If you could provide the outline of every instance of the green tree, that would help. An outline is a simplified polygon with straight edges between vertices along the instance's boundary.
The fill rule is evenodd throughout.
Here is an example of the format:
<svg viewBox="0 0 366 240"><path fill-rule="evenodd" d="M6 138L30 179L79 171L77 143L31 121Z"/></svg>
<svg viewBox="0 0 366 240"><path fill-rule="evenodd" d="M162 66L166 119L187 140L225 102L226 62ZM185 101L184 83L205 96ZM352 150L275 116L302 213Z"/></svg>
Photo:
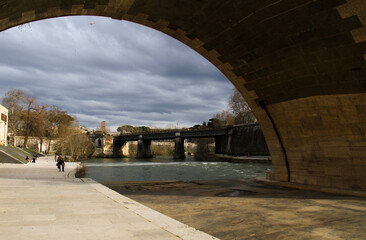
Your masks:
<svg viewBox="0 0 366 240"><path fill-rule="evenodd" d="M151 130L149 127L145 126L137 126L139 127L135 127L135 130L137 133L142 132L150 132Z"/></svg>
<svg viewBox="0 0 366 240"><path fill-rule="evenodd" d="M122 125L124 126L119 126L117 129L117 130L120 134L133 133L134 131L134 127L130 125Z"/></svg>
<svg viewBox="0 0 366 240"><path fill-rule="evenodd" d="M134 127L130 125L124 125L119 127L118 126L117 131L121 134L130 134L144 132L149 132L152 130L148 127L144 126L140 126Z"/></svg>

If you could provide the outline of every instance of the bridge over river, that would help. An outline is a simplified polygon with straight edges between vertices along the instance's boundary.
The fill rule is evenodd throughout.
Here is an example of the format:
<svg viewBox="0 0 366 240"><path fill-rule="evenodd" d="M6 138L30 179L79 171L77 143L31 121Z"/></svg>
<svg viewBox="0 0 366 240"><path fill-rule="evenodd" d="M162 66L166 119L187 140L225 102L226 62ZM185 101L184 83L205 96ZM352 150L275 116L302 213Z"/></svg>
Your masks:
<svg viewBox="0 0 366 240"><path fill-rule="evenodd" d="M184 146L184 139L201 138L215 138L215 152L218 153L236 155L243 155L249 153L268 153L268 149L262 132L258 124L250 124L248 125L241 125L229 126L225 128L188 130L174 130L128 134L117 136L113 138L113 153L115 157L122 156L121 149L126 142L131 141L138 141L137 158L148 158L152 157L151 145L151 141L156 140L161 140L174 139L175 144L174 159L185 159Z"/></svg>

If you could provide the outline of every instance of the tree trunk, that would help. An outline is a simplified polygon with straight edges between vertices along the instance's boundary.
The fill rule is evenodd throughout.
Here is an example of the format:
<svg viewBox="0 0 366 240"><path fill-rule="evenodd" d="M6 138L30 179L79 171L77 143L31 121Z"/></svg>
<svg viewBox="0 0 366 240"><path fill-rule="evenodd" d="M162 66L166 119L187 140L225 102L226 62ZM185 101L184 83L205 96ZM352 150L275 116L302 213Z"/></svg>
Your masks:
<svg viewBox="0 0 366 240"><path fill-rule="evenodd" d="M40 138L40 146L39 151L42 152L43 138Z"/></svg>
<svg viewBox="0 0 366 240"><path fill-rule="evenodd" d="M51 145L52 138L49 138L49 142L47 151L49 154Z"/></svg>
<svg viewBox="0 0 366 240"><path fill-rule="evenodd" d="M23 148L25 149L27 147L28 137L29 134L27 133L24 139ZM28 130L27 131L28 133Z"/></svg>
<svg viewBox="0 0 366 240"><path fill-rule="evenodd" d="M30 111L31 103L29 103L27 112L26 125L26 135L24 141L23 148L26 148L27 146L28 139L30 132Z"/></svg>

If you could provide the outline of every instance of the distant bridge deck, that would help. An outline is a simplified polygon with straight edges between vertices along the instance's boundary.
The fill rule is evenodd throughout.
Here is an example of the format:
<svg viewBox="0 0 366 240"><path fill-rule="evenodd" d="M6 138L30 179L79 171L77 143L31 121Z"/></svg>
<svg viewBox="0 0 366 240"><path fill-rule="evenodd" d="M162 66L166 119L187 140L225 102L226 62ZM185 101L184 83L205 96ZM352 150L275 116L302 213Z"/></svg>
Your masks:
<svg viewBox="0 0 366 240"><path fill-rule="evenodd" d="M178 133L179 134L178 136L182 138L205 138L212 137L228 135L227 134L228 131L227 128L223 128L219 129L211 129L189 130L183 130L185 131L178 130L164 131L150 132L134 134L129 134L117 136L114 138L119 141L138 141L139 139L148 140L156 140L175 139Z"/></svg>

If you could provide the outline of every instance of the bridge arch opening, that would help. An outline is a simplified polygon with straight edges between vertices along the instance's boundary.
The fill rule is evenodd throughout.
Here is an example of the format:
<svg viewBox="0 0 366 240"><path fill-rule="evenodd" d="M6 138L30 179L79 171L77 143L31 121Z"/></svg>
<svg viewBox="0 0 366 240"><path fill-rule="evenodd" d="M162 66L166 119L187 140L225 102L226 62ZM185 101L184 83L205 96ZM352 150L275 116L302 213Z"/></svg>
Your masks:
<svg viewBox="0 0 366 240"><path fill-rule="evenodd" d="M156 66L166 64L166 59L160 60L161 56L155 56L156 52L151 52L151 48L162 48L168 46L167 50L161 49L162 55L171 55L168 60L179 67L169 72L170 80L172 80L168 83L172 85L171 91L178 103L177 109L180 104L191 106L196 103L177 98L176 95L186 94L185 98L197 98L200 102L193 107L193 114L197 109L198 104L204 109L208 109L207 112L200 109L201 113L195 121L185 125L186 129L204 121L205 125L207 120L213 117L214 114L222 111L227 108L227 103L229 99L229 94L232 94L232 85L225 76L204 58L180 42L173 39L152 29L148 31L141 31L141 29L148 30L146 26L138 25L126 21L122 25L121 22L101 17L71 16L39 21L35 24L27 24L21 25L17 28L10 29L2 36L9 39L3 44L7 46L14 44L16 49L22 49L21 51L12 53L20 59L29 59L30 63L21 61L25 65L18 67L19 72L23 71L27 72L27 68L31 68L34 73L31 79L37 79L37 83L31 83L27 92L38 97L46 98L37 90L34 92L34 85L41 87L43 81L47 86L41 91L49 91L52 97L46 96L51 102L42 100L50 105L54 104L71 111L71 115L81 116L78 120L85 120L85 117L91 118L94 116L83 116L83 111L78 112L78 109L91 108L95 111L95 116L100 118L93 124L87 124L87 126L95 126L99 125L101 119L107 120L110 125L110 120L103 118L104 110L108 110L108 106L102 103L108 104L112 100L104 95L105 103L102 99L103 88L116 90L116 86L112 82L107 80L104 83L103 78L108 78L114 74L125 75L122 71L117 73L110 71L114 68L125 68L132 67L131 72L136 71L137 75L141 72L147 72L151 75L158 75L162 73L158 71L154 73L151 69L146 67L144 62L131 60L130 58L139 58L143 51L143 58L148 58L149 65ZM256 156L260 154L268 156L268 150L261 131L259 133L261 141L255 141L258 136L258 134L252 134L253 142L246 136L238 134L234 134L236 139L242 138L240 141L233 140L236 144L226 144L227 140L216 142L218 136L223 137L222 133L218 134L204 135L208 138L211 137L210 141L216 145L215 149L215 153L235 155L234 156L253 154ZM131 99L133 101L124 101L125 98L130 98L126 91L118 93L119 97L112 90L108 90L106 94L113 95L113 101L125 105L137 106L142 102ZM182 146L171 149L166 153L176 159L184 159L185 155L184 140L188 139L186 135L184 138L179 138ZM97 149L104 148L104 139L103 144L99 136L91 135L89 137ZM114 44L117 40L123 45L128 44L128 49L137 49L134 55L127 51L127 53ZM117 77L114 82L123 86L133 84L123 77ZM109 26L117 32L127 32L128 38L123 37L119 38L120 34L112 35L106 28ZM32 42L29 44L14 43L18 41L13 41L9 44L10 37L16 35L20 35L21 42L27 41ZM185 78L192 78L198 83L194 86L192 82L187 82L187 86L184 86L184 92L180 92L179 89L185 81ZM163 88L162 84L154 83L155 77L141 83L145 85L155 85L159 88ZM144 49L139 49L140 45L149 44L148 41L159 42L164 42L159 45L152 43L152 47ZM151 139L148 140L149 144L144 144L149 147L149 157L154 151L154 146L159 152L159 147L153 144L150 150ZM92 76L83 72L89 68L93 68L95 74ZM114 157L122 156L122 152L126 153L125 149L119 146L118 153ZM178 51L182 52L181 55L189 56L190 63L178 54L173 53ZM153 95L148 94L149 98L142 98L143 100L152 102ZM206 96L208 86L210 90L210 94L214 94L211 99ZM7 55L11 60L9 67L16 62L15 58L10 58L9 52ZM94 76L104 84L98 85L95 84ZM167 65L163 71L167 71L176 66ZM141 78L132 76L128 77L137 79L133 82L142 82ZM84 101L92 101L94 105L90 106L85 105ZM139 156L140 152L138 151L126 156ZM172 103L169 110L173 112L177 110ZM110 45L114 50L112 54L109 48L100 45ZM135 69L133 64L142 64L141 68ZM202 136L190 136L189 139L193 139L202 138ZM84 39L93 38L94 45ZM117 124L133 124L119 120ZM91 49L91 57L86 56L88 49ZM134 93L136 98L140 98L141 92ZM132 41L139 42L136 46L128 43ZM129 66L124 59L134 63ZM164 39L157 38L157 35L164 35ZM86 86L78 85L79 79ZM44 63L42 57L47 57L48 61ZM97 93L92 89L101 87ZM230 92L218 91L224 88ZM47 38L52 39L52 43L48 43ZM113 66L105 66L103 61ZM70 62L67 64L72 65L71 70L65 62ZM96 52L105 52L98 56ZM91 58L100 58L98 62ZM198 78L204 78L203 84ZM21 89L27 89L28 87L23 85ZM212 110L212 105L216 106L216 110ZM173 63L175 58L177 58L177 64ZM54 29L58 29L58 33L54 33ZM45 72L41 76L37 72ZM164 91L160 91L160 95L164 95ZM92 32L98 32L99 34L93 35ZM100 32L105 34L100 38ZM194 69L191 67L195 65L199 65ZM178 71L175 77L173 71ZM160 99L163 105L165 99ZM111 54L111 58L104 57ZM81 96L73 98L76 94ZM174 86L177 81L179 86ZM160 104L156 100L154 104ZM153 108L150 112L156 112ZM41 56L39 60L38 55L47 55ZM174 138L169 137L168 139L174 140ZM133 34L136 32L142 32L138 34ZM82 45L80 39L84 40ZM113 148L116 142L113 141ZM67 45L62 43L67 41ZM149 62L154 59L154 63ZM181 77L183 81L178 81ZM210 150L213 151L213 145ZM74 106L69 109L70 105ZM104 155L99 152L100 156ZM30 47L33 51L29 51ZM57 51L61 50L61 54ZM66 55L65 59L62 55ZM98 65L102 65L98 69ZM97 74L100 70L101 74ZM224 104L220 103L224 100ZM212 155L211 158L216 159ZM28 56L35 56L31 58ZM54 61L51 59L58 59ZM66 100L61 97L62 95Z"/></svg>
<svg viewBox="0 0 366 240"><path fill-rule="evenodd" d="M261 2L254 4L247 1L236 2L210 1L187 1L183 2L165 1L128 0L124 1L110 0L64 1L48 2L37 0L30 2L21 0L1 3L0 18L0 31L27 22L53 17L75 15L95 15L127 20L151 27L177 39L195 50L216 66L234 85L245 98L254 112L264 132L273 161L276 180L330 187L366 190L366 182L363 176L366 169L366 139L365 135L366 123L366 86L364 82L366 74L365 54L366 28L366 3L361 0L337 1L306 1L302 4L293 1Z"/></svg>

